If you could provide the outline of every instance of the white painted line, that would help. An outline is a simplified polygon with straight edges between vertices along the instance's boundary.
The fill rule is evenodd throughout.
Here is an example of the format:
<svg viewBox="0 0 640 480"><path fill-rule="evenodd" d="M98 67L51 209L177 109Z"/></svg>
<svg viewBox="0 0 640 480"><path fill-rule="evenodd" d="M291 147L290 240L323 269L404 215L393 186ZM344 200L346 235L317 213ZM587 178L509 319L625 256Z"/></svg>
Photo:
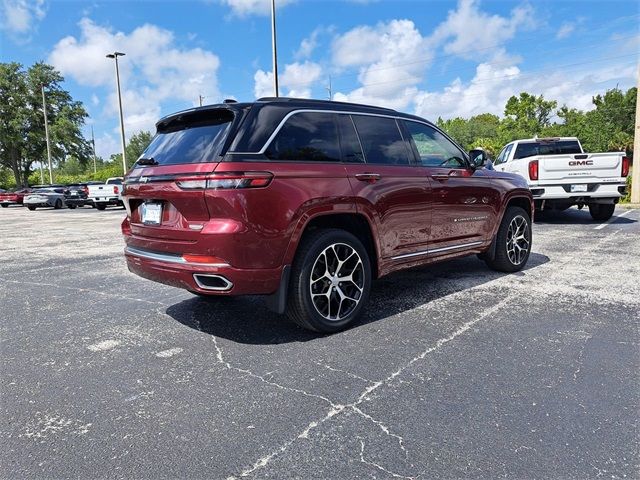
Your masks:
<svg viewBox="0 0 640 480"><path fill-rule="evenodd" d="M602 229L608 225L608 224L613 223L617 219L625 216L630 213L634 211L634 209L630 209L616 216L611 217L608 221L601 224L596 227L595 226L595 230L598 230Z"/></svg>

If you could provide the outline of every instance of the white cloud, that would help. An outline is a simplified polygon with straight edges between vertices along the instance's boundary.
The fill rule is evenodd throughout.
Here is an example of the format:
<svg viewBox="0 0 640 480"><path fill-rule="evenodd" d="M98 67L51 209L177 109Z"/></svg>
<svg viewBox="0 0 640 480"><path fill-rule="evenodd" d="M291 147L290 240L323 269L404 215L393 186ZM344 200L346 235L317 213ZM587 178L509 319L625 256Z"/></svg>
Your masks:
<svg viewBox="0 0 640 480"><path fill-rule="evenodd" d="M334 97L336 100L378 104L382 104L396 108L404 108L411 100L410 94L417 91L416 86L423 81L424 73L433 56L428 39L422 36L411 20L393 20L387 23L380 23L374 27L366 26L357 27L334 40L332 52L334 64L341 68L358 67L358 79L362 86L349 93L338 92Z"/></svg>
<svg viewBox="0 0 640 480"><path fill-rule="evenodd" d="M222 4L230 7L233 13L238 16L259 15L266 15L270 14L271 4L271 0L220 0ZM297 0L276 0L276 9L283 7L296 1Z"/></svg>
<svg viewBox="0 0 640 480"><path fill-rule="evenodd" d="M8 32L16 41L27 41L31 32L37 22L43 19L46 14L46 8L44 0L3 0L0 4L0 28Z"/></svg>
<svg viewBox="0 0 640 480"><path fill-rule="evenodd" d="M283 96L302 98L310 98L312 85L321 78L322 68L319 64L307 61L303 63L297 62L285 66L284 70L279 76L279 87ZM254 74L254 93L257 98L274 96L273 71L266 72L260 69Z"/></svg>
<svg viewBox="0 0 640 480"><path fill-rule="evenodd" d="M445 43L444 48L445 52L469 59L481 57L486 58L491 56L491 49L502 44L513 37L520 30L533 28L535 24L533 8L527 4L521 4L513 9L509 17L503 17L499 15L491 15L480 10L478 0L460 0L456 9L449 12L447 19L436 28L431 37L431 41L435 44Z"/></svg>
<svg viewBox="0 0 640 480"><path fill-rule="evenodd" d="M467 117L487 112L502 116L505 103L509 97L524 91L538 95L543 94L546 98L558 101L559 106L565 104L570 107L586 110L593 108L592 97L595 92L614 87L617 83L624 80L631 85L634 77L634 67L624 64L602 67L595 70L590 68L580 71L568 71L558 70L551 72L522 72L517 66L497 67L493 64L483 63L477 66L475 76L468 82L462 82L458 77L440 92L420 92L415 97L416 114L432 120L440 116L444 118Z"/></svg>
<svg viewBox="0 0 640 480"><path fill-rule="evenodd" d="M185 49L176 47L173 32L146 23L129 33L115 32L108 28L95 24L92 20L85 18L79 22L81 32L79 37L67 36L55 45L48 59L63 75L70 77L82 85L107 88L111 92L106 100L104 113L117 121L118 108L115 87L114 60L105 58L105 54L115 51L125 52L126 56L119 58L126 132L130 135L140 130L153 130L155 121L160 117L163 103L171 101L179 101L196 105L200 94L204 94L213 100L220 98L217 80L217 72L220 63L216 54L199 48Z"/></svg>
<svg viewBox="0 0 640 480"><path fill-rule="evenodd" d="M294 55L296 59L305 59L310 57L318 45L318 37L325 30L321 27L318 27L307 37L303 39L298 50Z"/></svg>
<svg viewBox="0 0 640 480"><path fill-rule="evenodd" d="M575 24L571 22L564 22L560 27L556 34L556 38L559 39L563 39L569 36L575 29Z"/></svg>

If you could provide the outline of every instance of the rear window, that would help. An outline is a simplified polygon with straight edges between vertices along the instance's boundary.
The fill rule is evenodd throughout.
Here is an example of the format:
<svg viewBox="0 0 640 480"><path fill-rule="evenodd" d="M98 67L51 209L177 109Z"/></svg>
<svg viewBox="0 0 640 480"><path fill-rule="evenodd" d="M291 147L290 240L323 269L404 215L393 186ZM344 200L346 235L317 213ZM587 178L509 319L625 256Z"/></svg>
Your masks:
<svg viewBox="0 0 640 480"><path fill-rule="evenodd" d="M288 161L292 160L303 161L335 162L340 161L340 152L335 115L331 113L304 112L292 115L285 123L267 149L265 153L268 159Z"/></svg>
<svg viewBox="0 0 640 480"><path fill-rule="evenodd" d="M531 156L542 155L574 154L578 154L582 153L579 142L574 140L568 140L566 141L540 142L532 142L520 143L518 144L514 155L514 159L526 158Z"/></svg>
<svg viewBox="0 0 640 480"><path fill-rule="evenodd" d="M218 161L218 156L229 131L234 114L228 110L220 110L218 111L206 111L183 115L169 120L163 124L159 125L157 133L140 158L152 159L160 165L198 163Z"/></svg>
<svg viewBox="0 0 640 480"><path fill-rule="evenodd" d="M110 185L113 184L120 185L123 183L122 179L116 178L115 179L111 179L107 180L106 184Z"/></svg>

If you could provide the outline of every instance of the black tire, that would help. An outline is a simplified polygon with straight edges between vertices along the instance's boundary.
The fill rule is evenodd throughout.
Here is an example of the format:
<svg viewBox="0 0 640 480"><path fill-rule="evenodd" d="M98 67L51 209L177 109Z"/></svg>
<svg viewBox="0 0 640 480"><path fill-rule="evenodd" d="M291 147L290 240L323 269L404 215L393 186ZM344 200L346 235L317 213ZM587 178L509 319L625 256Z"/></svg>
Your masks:
<svg viewBox="0 0 640 480"><path fill-rule="evenodd" d="M612 204L588 204L590 214L594 220L599 221L605 221L609 220L612 216L614 212L615 208L615 204L611 203Z"/></svg>
<svg viewBox="0 0 640 480"><path fill-rule="evenodd" d="M36 206L30 205L27 206L27 207L30 211L34 211L36 210Z"/></svg>
<svg viewBox="0 0 640 480"><path fill-rule="evenodd" d="M69 209L73 209L77 208L77 205L73 204L68 204L70 205L67 205Z"/></svg>
<svg viewBox="0 0 640 480"><path fill-rule="evenodd" d="M8 204L1 204L2 208L7 208L8 206Z"/></svg>
<svg viewBox="0 0 640 480"><path fill-rule="evenodd" d="M54 205L54 209L61 209L63 205L62 206L62 201L59 199L57 199Z"/></svg>
<svg viewBox="0 0 640 480"><path fill-rule="evenodd" d="M509 273L521 270L526 264L530 255L532 239L531 221L527 212L523 208L512 206L506 210L495 238L495 255L493 259L487 256L484 260L491 269ZM515 219L519 219L524 220L523 227L523 231L522 240L518 241L514 248L508 249L509 238L513 231L510 227ZM527 250L523 253L525 245Z"/></svg>
<svg viewBox="0 0 640 480"><path fill-rule="evenodd" d="M371 266L369 256L361 241L350 233L340 229L319 229L305 235L297 251L292 267L288 298L287 313L288 318L302 327L316 332L331 333L343 330L357 319L368 302L372 280ZM334 274L333 279L321 276L313 283L313 288L318 289L318 298L314 301L311 294L311 275L323 268L325 273ZM340 272L355 279L340 282L337 276ZM319 313L326 301L327 315ZM338 311L332 319L331 308ZM327 251L323 261L320 257ZM326 297L320 293L328 292Z"/></svg>
<svg viewBox="0 0 640 480"><path fill-rule="evenodd" d="M95 208L102 211L106 209L106 204L100 203L96 204L95 203Z"/></svg>

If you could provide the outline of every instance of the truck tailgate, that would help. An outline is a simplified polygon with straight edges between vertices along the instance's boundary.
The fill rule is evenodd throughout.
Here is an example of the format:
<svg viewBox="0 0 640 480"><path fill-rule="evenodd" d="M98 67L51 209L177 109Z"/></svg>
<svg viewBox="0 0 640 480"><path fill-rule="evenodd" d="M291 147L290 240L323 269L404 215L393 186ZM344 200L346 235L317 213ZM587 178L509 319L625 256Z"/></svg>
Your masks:
<svg viewBox="0 0 640 480"><path fill-rule="evenodd" d="M544 183L551 181L563 181L574 180L579 178L581 182L598 182L621 178L623 152L612 152L610 153L577 154L555 155L534 157L529 160L538 159L539 165L539 182Z"/></svg>

